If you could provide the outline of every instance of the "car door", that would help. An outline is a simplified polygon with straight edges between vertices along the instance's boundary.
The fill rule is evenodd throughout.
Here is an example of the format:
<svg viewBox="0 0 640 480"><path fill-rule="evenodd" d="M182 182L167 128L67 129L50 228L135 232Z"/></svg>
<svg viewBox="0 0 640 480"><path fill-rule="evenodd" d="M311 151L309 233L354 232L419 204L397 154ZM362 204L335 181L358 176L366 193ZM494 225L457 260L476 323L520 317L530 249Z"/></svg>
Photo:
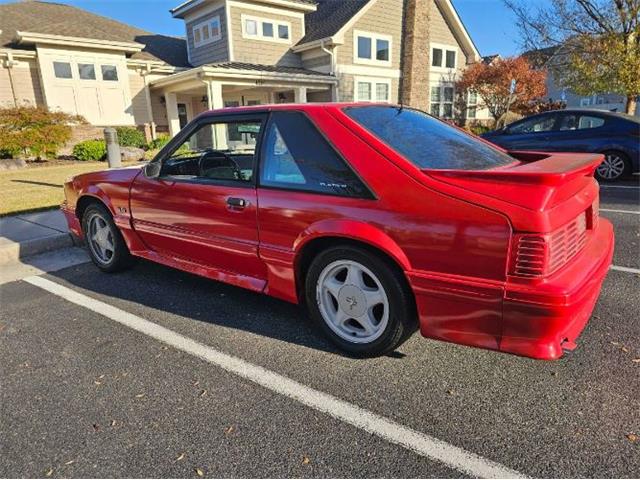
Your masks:
<svg viewBox="0 0 640 480"><path fill-rule="evenodd" d="M557 118L557 114L545 114L522 120L511 125L506 128L503 134L496 138L496 143L510 150L531 150L548 151L553 140Z"/></svg>
<svg viewBox="0 0 640 480"><path fill-rule="evenodd" d="M604 142L611 140L612 134L606 127L606 120L602 116L592 113L567 112L559 115L558 127L557 133L554 138L554 151L567 152L592 152L597 151Z"/></svg>
<svg viewBox="0 0 640 480"><path fill-rule="evenodd" d="M237 115L203 117L189 126L175 138L160 158L157 175L147 174L156 169L148 168L136 178L131 189L131 213L134 228L148 247L153 251L163 256L190 262L205 267L257 279L265 279L265 267L258 257L257 201L255 185L256 149L265 120L265 114ZM248 142L242 145L229 141L230 132L246 135Z"/></svg>

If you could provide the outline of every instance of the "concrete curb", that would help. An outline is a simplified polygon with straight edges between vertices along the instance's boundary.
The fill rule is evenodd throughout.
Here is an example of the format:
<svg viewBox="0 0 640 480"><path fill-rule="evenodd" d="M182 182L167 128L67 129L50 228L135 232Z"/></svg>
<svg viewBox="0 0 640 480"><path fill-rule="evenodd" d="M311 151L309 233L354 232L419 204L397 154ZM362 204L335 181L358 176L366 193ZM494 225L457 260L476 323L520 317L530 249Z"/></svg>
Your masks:
<svg viewBox="0 0 640 480"><path fill-rule="evenodd" d="M51 251L70 247L75 245L79 247L80 243L71 233L61 233L21 242L15 242L11 244L0 247L0 265L4 265L17 262L24 258Z"/></svg>

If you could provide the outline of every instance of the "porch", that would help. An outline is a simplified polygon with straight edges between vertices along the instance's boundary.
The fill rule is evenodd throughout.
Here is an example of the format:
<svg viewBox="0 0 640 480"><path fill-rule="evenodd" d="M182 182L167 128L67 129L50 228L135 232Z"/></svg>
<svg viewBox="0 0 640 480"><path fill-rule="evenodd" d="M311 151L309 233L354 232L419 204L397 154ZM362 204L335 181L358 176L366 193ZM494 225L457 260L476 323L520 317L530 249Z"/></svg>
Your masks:
<svg viewBox="0 0 640 480"><path fill-rule="evenodd" d="M299 103L329 101L337 101L337 80L334 76L297 68L243 64L224 64L203 66L153 81L149 85L152 92L162 97L165 106L170 136L174 135L190 121L204 111L231 107L283 103Z"/></svg>

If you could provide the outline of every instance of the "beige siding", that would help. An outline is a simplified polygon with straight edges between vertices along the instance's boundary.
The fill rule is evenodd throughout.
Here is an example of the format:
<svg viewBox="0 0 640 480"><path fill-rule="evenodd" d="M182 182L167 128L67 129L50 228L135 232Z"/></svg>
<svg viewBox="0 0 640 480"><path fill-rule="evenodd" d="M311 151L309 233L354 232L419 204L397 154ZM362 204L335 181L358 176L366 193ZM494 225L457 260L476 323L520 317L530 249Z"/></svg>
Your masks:
<svg viewBox="0 0 640 480"><path fill-rule="evenodd" d="M301 17L275 14L273 13L235 7L231 7L230 10L233 53L234 61L248 63L285 66L302 67L302 63L299 55L291 51L291 47L297 43L303 36L303 25ZM243 14L249 16L262 18L277 21L285 21L291 24L290 38L291 36L291 44L243 38L241 18Z"/></svg>
<svg viewBox="0 0 640 480"><path fill-rule="evenodd" d="M204 15L190 20L186 25L188 46L190 55L190 63L194 66L199 66L204 64L229 61L228 46L228 37L226 16L224 7ZM217 41L200 46L196 48L194 44L193 29L194 26L213 18L219 15L221 26L221 38Z"/></svg>
<svg viewBox="0 0 640 480"><path fill-rule="evenodd" d="M302 63L305 69L316 70L325 73L329 73L331 66L331 57L327 54L325 54L320 56L308 58L303 58Z"/></svg>
<svg viewBox="0 0 640 480"><path fill-rule="evenodd" d="M148 113L147 102L144 79L138 72L130 70L129 73L129 79L132 102L132 111L136 125L142 125L150 122Z"/></svg>
<svg viewBox="0 0 640 480"><path fill-rule="evenodd" d="M28 61L20 61L18 65L12 68L11 73L15 90L15 95L19 105L44 105L44 101L41 83L36 60L30 60ZM8 69L3 67L0 70L0 106L14 106L14 97L12 92Z"/></svg>
<svg viewBox="0 0 640 480"><path fill-rule="evenodd" d="M392 38L391 67L381 67L382 68L399 69L401 61L402 28L403 14L403 0L375 0L375 4L369 8L363 16L356 22L354 26L346 31L344 39L345 43L338 48L338 64L354 64L354 30L393 36Z"/></svg>

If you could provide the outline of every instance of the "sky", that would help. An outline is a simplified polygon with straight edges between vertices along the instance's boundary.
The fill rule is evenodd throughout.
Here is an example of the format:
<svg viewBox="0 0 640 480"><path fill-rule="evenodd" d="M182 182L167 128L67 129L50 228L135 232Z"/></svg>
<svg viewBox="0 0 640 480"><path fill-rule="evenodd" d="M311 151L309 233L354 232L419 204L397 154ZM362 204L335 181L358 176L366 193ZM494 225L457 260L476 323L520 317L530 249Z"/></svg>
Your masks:
<svg viewBox="0 0 640 480"><path fill-rule="evenodd" d="M453 3L482 56L498 53L503 56L515 55L521 51L518 31L512 14L504 5L503 0L453 0ZM76 6L101 15L107 16L155 33L179 36L184 36L184 26L181 20L173 19L169 13L169 9L179 5L184 0L55 0L59 3L64 3ZM535 3L547 0L528 0L528 3ZM10 3L14 0L0 0L0 3Z"/></svg>

